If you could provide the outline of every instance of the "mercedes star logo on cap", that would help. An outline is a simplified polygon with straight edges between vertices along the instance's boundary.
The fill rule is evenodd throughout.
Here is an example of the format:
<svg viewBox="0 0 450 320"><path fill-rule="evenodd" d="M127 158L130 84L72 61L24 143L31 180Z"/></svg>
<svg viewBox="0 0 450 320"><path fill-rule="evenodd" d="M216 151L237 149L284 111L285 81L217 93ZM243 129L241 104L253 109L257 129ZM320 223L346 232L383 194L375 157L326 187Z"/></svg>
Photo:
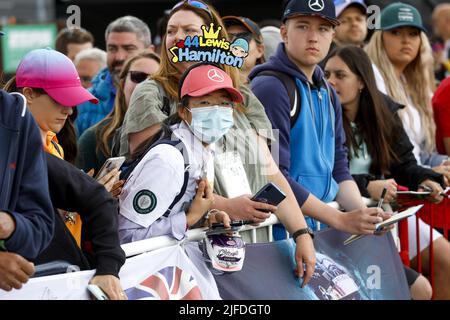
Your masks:
<svg viewBox="0 0 450 320"><path fill-rule="evenodd" d="M224 78L216 69L210 69L208 72L208 78L213 81L216 82L224 82L225 79Z"/></svg>
<svg viewBox="0 0 450 320"><path fill-rule="evenodd" d="M324 9L325 5L323 0L309 0L308 5L311 10L318 12L322 11Z"/></svg>

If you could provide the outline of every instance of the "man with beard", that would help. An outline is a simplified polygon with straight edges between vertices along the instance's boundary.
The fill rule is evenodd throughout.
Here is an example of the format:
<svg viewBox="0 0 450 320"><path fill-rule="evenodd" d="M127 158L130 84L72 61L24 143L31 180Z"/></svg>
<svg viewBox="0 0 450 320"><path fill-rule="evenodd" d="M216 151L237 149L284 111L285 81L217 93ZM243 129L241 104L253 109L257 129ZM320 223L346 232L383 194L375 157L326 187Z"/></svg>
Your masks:
<svg viewBox="0 0 450 320"><path fill-rule="evenodd" d="M109 24L106 30L105 34L107 57L107 67L99 72L92 82L92 86L89 90L99 101L98 106L88 102L78 105L78 116L76 122L76 126L78 137L87 129L102 120L112 110L116 94L116 87L118 83L118 77L125 61L145 49L153 50L153 46L151 43L151 34L148 25L138 18L131 16L125 16L117 19Z"/></svg>

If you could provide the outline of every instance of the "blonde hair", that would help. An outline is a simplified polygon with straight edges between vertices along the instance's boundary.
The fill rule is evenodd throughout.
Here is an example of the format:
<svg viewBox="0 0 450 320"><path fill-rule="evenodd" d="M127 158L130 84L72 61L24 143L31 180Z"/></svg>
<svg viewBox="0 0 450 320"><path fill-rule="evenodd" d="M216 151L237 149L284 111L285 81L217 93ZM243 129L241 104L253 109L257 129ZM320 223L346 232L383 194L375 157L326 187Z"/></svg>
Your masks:
<svg viewBox="0 0 450 320"><path fill-rule="evenodd" d="M151 78L155 80L162 86L170 100L178 102L178 93L179 81L182 75L172 62L167 52L166 41L167 31L163 38L161 46L161 64L159 70ZM185 3L173 10L168 18L168 20L177 12L183 10L192 11L204 20L205 25L209 25L211 22L214 23L214 27L222 26L222 27L219 33L219 38L223 38L228 39L228 35L225 28L223 27L223 23L219 15L211 5L207 5L211 13L212 19L205 10L197 8ZM225 65L222 65L223 70L229 75L233 82L234 88L239 88L241 83L240 74L237 68Z"/></svg>
<svg viewBox="0 0 450 320"><path fill-rule="evenodd" d="M413 104L419 112L423 130L425 134L426 143L425 150L430 153L435 150L435 135L436 129L431 102L431 95L435 90L436 86L434 81L432 49L428 39L422 31L420 35L421 44L419 53L415 59L407 66L403 72L403 79L398 78L393 65L389 58L384 45L382 36L383 32L379 30L374 33L366 48L366 51L373 63L377 66L381 73L385 82L388 93L394 100L404 105ZM400 116L403 118L407 116L411 119L413 118L408 111L408 107L399 111Z"/></svg>

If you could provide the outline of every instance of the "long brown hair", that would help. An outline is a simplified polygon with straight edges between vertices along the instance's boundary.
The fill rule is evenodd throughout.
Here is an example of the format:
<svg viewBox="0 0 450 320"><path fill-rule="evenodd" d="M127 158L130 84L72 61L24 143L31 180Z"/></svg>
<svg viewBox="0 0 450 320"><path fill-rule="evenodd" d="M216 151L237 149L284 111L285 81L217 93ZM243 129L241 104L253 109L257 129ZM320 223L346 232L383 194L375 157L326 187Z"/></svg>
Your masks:
<svg viewBox="0 0 450 320"><path fill-rule="evenodd" d="M370 59L363 49L355 46L346 46L333 51L328 58L329 59L337 55L363 83L364 87L361 92L358 111L355 120L358 130L366 144L369 152L372 158L371 172L389 175L391 166L399 160L395 152L395 144L397 133L397 128L390 111L381 92L377 88L376 82ZM346 136L346 146L354 151L357 156L360 145L358 143L351 127L350 120L346 115L345 108L343 105L343 119L344 129ZM349 153L349 159L351 159L350 151Z"/></svg>
<svg viewBox="0 0 450 320"><path fill-rule="evenodd" d="M152 59L160 63L160 57L155 53L145 50L126 61L119 75L119 84L118 86L113 110L97 125L96 135L97 147L104 155L109 156L111 155L111 151L109 143L114 135L117 128L119 128L122 124L128 107L125 101L124 87L127 76L132 65L136 61L142 59Z"/></svg>
<svg viewBox="0 0 450 320"><path fill-rule="evenodd" d="M161 64L159 70L151 78L158 81L165 91L169 99L173 101L178 101L178 91L179 81L181 77L181 74L172 62L168 54L166 44L167 31L162 40L161 49ZM191 11L200 17L208 27L210 23L214 23L214 27L222 26L221 30L219 32L219 38L223 38L228 39L228 35L222 21L220 16L212 6L208 4L209 11L211 12L211 17L206 11L202 9L191 6L187 3L184 3L179 6L170 12L168 20L177 12L182 10ZM239 88L241 83L240 77L238 69L223 64L222 67L232 80L235 88Z"/></svg>

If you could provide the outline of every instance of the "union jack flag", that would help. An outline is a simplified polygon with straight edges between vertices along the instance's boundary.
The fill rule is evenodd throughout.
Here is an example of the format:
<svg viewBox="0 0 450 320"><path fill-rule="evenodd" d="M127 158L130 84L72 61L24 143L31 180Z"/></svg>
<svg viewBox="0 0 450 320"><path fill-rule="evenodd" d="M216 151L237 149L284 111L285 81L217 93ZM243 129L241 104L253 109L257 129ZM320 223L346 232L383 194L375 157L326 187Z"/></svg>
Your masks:
<svg viewBox="0 0 450 320"><path fill-rule="evenodd" d="M193 276L178 267L170 266L162 269L150 276L134 287L130 288L125 291L129 300L201 300L203 299L198 285Z"/></svg>

